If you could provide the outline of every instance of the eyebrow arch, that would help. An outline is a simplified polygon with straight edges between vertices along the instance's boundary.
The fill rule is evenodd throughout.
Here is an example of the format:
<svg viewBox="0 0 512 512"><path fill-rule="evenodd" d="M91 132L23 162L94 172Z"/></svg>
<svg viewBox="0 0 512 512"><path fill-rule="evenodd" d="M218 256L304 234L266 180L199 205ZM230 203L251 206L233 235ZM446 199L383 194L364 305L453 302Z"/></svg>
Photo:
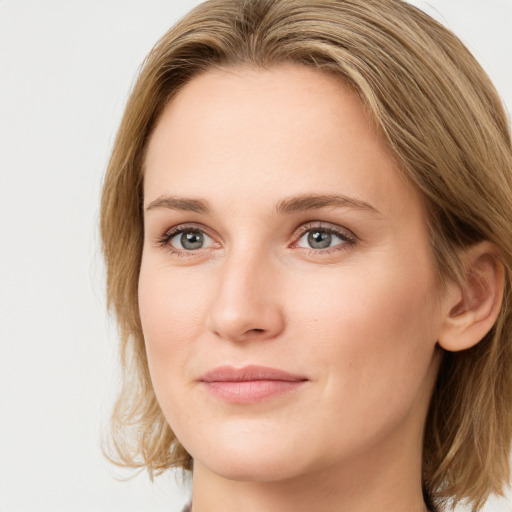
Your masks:
<svg viewBox="0 0 512 512"><path fill-rule="evenodd" d="M307 194L289 198L278 202L275 208L276 213L281 214L288 214L331 206L348 207L380 213L377 209L370 204L364 201L349 197L340 195ZM187 211L206 215L211 214L212 211L206 200L188 198L173 196L161 196L154 200L146 207L146 211L158 208L163 208L181 211Z"/></svg>
<svg viewBox="0 0 512 512"><path fill-rule="evenodd" d="M341 195L328 195L316 194L310 195L308 194L290 198L280 201L276 206L276 213L288 214L313 209L317 209L330 206L347 207L363 210L368 210L378 214L381 214L373 205L361 200Z"/></svg>
<svg viewBox="0 0 512 512"><path fill-rule="evenodd" d="M211 210L207 202L203 200L186 198L171 196L160 196L149 204L146 208L147 211L157 208L163 208L181 211L188 211L203 214L210 214Z"/></svg>

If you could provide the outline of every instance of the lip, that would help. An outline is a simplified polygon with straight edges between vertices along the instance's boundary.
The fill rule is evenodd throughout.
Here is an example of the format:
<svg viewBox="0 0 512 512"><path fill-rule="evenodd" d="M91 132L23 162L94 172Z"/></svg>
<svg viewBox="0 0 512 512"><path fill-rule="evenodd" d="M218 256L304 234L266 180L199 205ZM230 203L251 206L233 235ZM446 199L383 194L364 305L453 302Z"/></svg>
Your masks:
<svg viewBox="0 0 512 512"><path fill-rule="evenodd" d="M260 366L250 365L238 369L230 366L222 366L209 371L199 378L199 382L206 388L208 392L224 401L234 404L246 404L257 403L298 389L308 381L306 377L294 374L278 369Z"/></svg>

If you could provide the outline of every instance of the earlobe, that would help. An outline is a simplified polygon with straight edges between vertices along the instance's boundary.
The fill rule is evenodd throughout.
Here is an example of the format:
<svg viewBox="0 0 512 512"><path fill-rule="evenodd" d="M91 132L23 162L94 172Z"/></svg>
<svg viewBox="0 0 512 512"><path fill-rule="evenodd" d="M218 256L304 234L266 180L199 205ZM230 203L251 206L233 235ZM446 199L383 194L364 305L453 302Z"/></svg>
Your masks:
<svg viewBox="0 0 512 512"><path fill-rule="evenodd" d="M448 286L450 290L446 297L446 310L438 340L439 345L444 349L450 351L458 351L467 349L475 345L485 337L495 323L502 304L504 283L504 269L497 256L497 250L491 242L483 242L467 250L463 257L464 271L464 277L462 282L456 284L452 283Z"/></svg>

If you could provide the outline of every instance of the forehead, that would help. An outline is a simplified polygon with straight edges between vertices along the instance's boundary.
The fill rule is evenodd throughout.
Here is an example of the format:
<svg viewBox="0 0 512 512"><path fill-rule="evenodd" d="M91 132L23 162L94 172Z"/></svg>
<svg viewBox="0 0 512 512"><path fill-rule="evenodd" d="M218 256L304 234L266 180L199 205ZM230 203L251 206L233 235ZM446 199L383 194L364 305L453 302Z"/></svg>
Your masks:
<svg viewBox="0 0 512 512"><path fill-rule="evenodd" d="M397 195L408 202L418 203L417 194L400 173L398 163L384 141L383 137L356 94L342 80L307 67L293 64L286 64L264 70L252 68L234 68L208 71L190 81L169 103L161 116L150 140L145 165L145 204L163 194L174 194L206 198L214 202L234 204L238 197L241 207L249 208L256 198L278 202L285 192L289 195L309 193L342 193L370 202L380 210L396 209L405 205L396 203Z"/></svg>

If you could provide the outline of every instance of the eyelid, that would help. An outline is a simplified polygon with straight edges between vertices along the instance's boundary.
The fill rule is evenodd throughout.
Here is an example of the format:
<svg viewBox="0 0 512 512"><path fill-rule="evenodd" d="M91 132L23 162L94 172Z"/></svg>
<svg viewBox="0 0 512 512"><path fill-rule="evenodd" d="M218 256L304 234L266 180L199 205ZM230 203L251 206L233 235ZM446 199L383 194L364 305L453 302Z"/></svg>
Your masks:
<svg viewBox="0 0 512 512"><path fill-rule="evenodd" d="M155 241L157 246L168 246L171 250L170 242L175 236L187 231L199 231L205 234L209 238L214 241L215 245L219 246L219 243L215 241L216 237L212 235L209 229L205 225L194 223L183 223L171 227L162 234L156 237ZM185 252L193 254L193 253L202 249L192 250L184 250L172 247L172 250L176 252Z"/></svg>
<svg viewBox="0 0 512 512"><path fill-rule="evenodd" d="M346 240L354 243L358 241L358 237L349 229L338 225L329 223L322 221L311 221L299 227L294 236L295 240L294 244L306 233L315 229L324 230L332 233L339 236L343 239L348 239Z"/></svg>
<svg viewBox="0 0 512 512"><path fill-rule="evenodd" d="M212 238L206 233L202 230L194 229L186 229L184 230L180 230L175 233L171 235L168 241L169 245L174 249L181 251L187 252L194 252L195 250L208 249L214 242ZM183 245L183 235L187 233L199 233L202 238L203 246L196 249L189 249L182 247L176 247L175 244L179 245Z"/></svg>
<svg viewBox="0 0 512 512"><path fill-rule="evenodd" d="M315 261L319 258L333 257L344 253L353 249L359 243L359 238L350 230L344 227L334 224L318 221L312 221L301 226L294 236L294 241L290 247L305 257L311 258ZM301 239L305 236L305 234L314 230L325 231L339 238L340 242L334 245L323 248L306 247L299 244Z"/></svg>
<svg viewBox="0 0 512 512"><path fill-rule="evenodd" d="M360 240L350 229L323 221L310 221L300 226L292 235L293 241L289 247L314 254L326 254L348 248L356 244ZM220 243L217 241L218 237L214 235L208 227L198 223L183 223L173 226L168 229L161 235L157 236L155 241L158 246L166 247L170 252L176 255L187 256L193 256L202 251L220 247ZM334 246L321 249L313 248L309 248L297 246L298 241L302 238L304 234L315 229L322 230L332 233L345 242ZM172 246L170 242L174 237L181 233L194 230L202 232L214 242L211 247L204 247L193 250L180 249Z"/></svg>

